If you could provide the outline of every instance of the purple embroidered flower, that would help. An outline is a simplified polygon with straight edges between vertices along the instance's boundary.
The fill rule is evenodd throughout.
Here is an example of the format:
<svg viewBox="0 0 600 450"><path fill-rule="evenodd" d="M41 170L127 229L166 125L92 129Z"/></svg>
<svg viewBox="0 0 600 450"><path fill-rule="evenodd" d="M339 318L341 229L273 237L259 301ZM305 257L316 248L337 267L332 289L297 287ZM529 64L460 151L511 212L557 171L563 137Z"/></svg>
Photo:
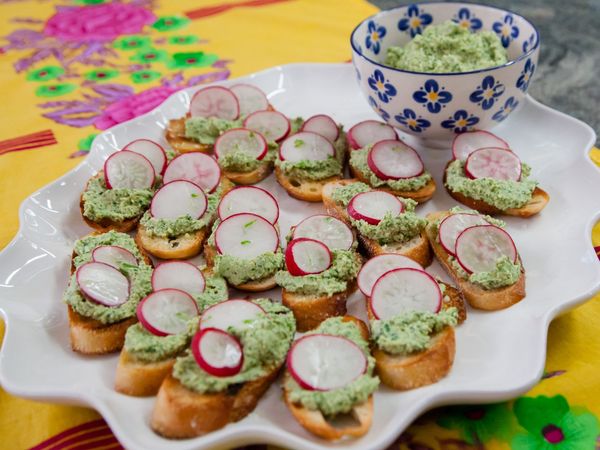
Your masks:
<svg viewBox="0 0 600 450"><path fill-rule="evenodd" d="M485 110L492 108L497 99L504 93L505 89L504 85L496 81L493 76L486 76L483 80L480 86L477 86L477 89L470 94L470 101L479 105Z"/></svg>
<svg viewBox="0 0 600 450"><path fill-rule="evenodd" d="M407 108L402 111L402 113L394 116L395 120L399 123L415 132L422 132L426 128L431 127L431 122L417 115L413 110Z"/></svg>
<svg viewBox="0 0 600 450"><path fill-rule="evenodd" d="M518 105L520 103L513 97L509 97L505 102L504 106L493 115L492 119L499 122L503 121Z"/></svg>
<svg viewBox="0 0 600 450"><path fill-rule="evenodd" d="M419 9L417 5L413 4L408 7L408 8L404 18L401 19L398 23L398 27L400 31L405 31L409 33L411 37L415 37L417 35L422 33L424 28L432 22L432 16Z"/></svg>
<svg viewBox="0 0 600 450"><path fill-rule="evenodd" d="M535 64L529 58L525 64L524 68L520 76L517 81L516 86L518 88L524 92L526 92L528 88L530 82L535 70Z"/></svg>
<svg viewBox="0 0 600 450"><path fill-rule="evenodd" d="M444 128L451 129L456 133L460 133L469 130L473 126L479 122L479 118L469 113L465 110L458 110L447 120L442 121L440 125Z"/></svg>
<svg viewBox="0 0 600 450"><path fill-rule="evenodd" d="M380 70L376 69L373 74L373 75L368 78L368 83L371 88L376 92L380 100L385 103L389 102L391 97L397 96L397 91L395 87L386 80L383 74Z"/></svg>
<svg viewBox="0 0 600 450"><path fill-rule="evenodd" d="M482 21L474 16L468 8L463 7L458 10L457 14L453 17L452 21L456 23L462 27L474 32L482 28Z"/></svg>
<svg viewBox="0 0 600 450"><path fill-rule="evenodd" d="M424 107L427 107L428 111L432 113L439 113L444 105L450 102L453 98L451 93L447 91L442 87L441 88L435 80L431 79L425 82L421 88L413 93L413 99L417 102L423 104Z"/></svg>
<svg viewBox="0 0 600 450"><path fill-rule="evenodd" d="M494 22L492 29L497 33L501 40L503 47L507 48L512 40L518 37L519 33L519 29L514 23L514 18L511 14L507 14L504 18L502 22Z"/></svg>
<svg viewBox="0 0 600 450"><path fill-rule="evenodd" d="M372 20L368 22L368 33L365 42L367 49L371 49L376 55L379 54L381 46L381 40L386 34L386 28L380 25L378 25Z"/></svg>

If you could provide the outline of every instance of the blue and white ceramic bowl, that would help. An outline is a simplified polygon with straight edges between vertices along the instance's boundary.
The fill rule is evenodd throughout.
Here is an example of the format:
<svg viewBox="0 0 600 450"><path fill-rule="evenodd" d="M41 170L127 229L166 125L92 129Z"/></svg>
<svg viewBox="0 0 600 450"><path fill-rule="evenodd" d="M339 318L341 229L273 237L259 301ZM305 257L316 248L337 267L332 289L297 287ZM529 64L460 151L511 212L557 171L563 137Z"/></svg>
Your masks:
<svg viewBox="0 0 600 450"><path fill-rule="evenodd" d="M457 133L475 129L491 129L521 106L536 68L540 45L539 34L535 26L521 16L509 11L489 6L463 3L420 3L381 12L364 20L356 27L351 36L354 65L358 82L369 103L384 121L405 132L423 139L432 146L445 145ZM388 47L404 45L428 26L451 20L474 31L492 30L499 36L510 60L504 65L470 72L434 74L401 70L388 67L383 64Z"/></svg>

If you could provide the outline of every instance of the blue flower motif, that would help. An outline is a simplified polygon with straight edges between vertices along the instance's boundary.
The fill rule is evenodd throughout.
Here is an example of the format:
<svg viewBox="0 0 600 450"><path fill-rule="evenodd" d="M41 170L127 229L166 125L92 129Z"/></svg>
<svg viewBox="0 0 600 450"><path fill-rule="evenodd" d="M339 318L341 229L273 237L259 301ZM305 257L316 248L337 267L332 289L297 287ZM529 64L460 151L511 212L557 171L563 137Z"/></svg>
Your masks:
<svg viewBox="0 0 600 450"><path fill-rule="evenodd" d="M355 71L357 80L360 81L361 81L362 77L360 72L356 67Z"/></svg>
<svg viewBox="0 0 600 450"><path fill-rule="evenodd" d="M505 102L504 106L493 115L492 119L499 122L503 121L518 105L520 103L513 97L509 97Z"/></svg>
<svg viewBox="0 0 600 450"><path fill-rule="evenodd" d="M472 114L470 114L465 110L458 110L447 120L442 121L440 125L444 128L451 129L456 133L464 132L468 130L473 126L478 123L480 119Z"/></svg>
<svg viewBox="0 0 600 450"><path fill-rule="evenodd" d="M376 55L379 54L381 46L381 40L386 34L386 28L380 25L378 25L372 20L368 22L368 31L365 42L367 49L371 49Z"/></svg>
<svg viewBox="0 0 600 450"><path fill-rule="evenodd" d="M382 72L378 69L376 69L373 74L373 75L368 78L368 83L371 88L376 92L380 100L385 103L389 102L391 97L397 96L397 91L395 87L386 80Z"/></svg>
<svg viewBox="0 0 600 450"><path fill-rule="evenodd" d="M492 108L498 97L499 97L504 93L505 89L504 85L499 82L496 82L493 76L486 76L483 80L480 86L477 86L477 89L470 94L470 101L478 104L485 110Z"/></svg>
<svg viewBox="0 0 600 450"><path fill-rule="evenodd" d="M413 110L407 108L402 111L402 113L394 116L394 119L399 123L415 132L421 132L425 129L431 126L431 122L417 115Z"/></svg>
<svg viewBox="0 0 600 450"><path fill-rule="evenodd" d="M413 98L417 103L422 103L424 107L427 107L428 111L432 113L439 113L444 105L448 103L452 100L452 94L444 89L439 87L438 83L432 79L428 79L419 90L413 93Z"/></svg>
<svg viewBox="0 0 600 450"><path fill-rule="evenodd" d="M473 32L474 32L482 28L482 21L474 16L468 8L463 7L458 10L457 14L453 17L452 21L456 23L462 27L466 28Z"/></svg>
<svg viewBox="0 0 600 450"><path fill-rule="evenodd" d="M373 97L369 96L368 99L369 104L373 107L384 120L387 121L390 119L390 114L386 111L382 109L380 105L378 105L376 101Z"/></svg>
<svg viewBox="0 0 600 450"><path fill-rule="evenodd" d="M503 22L494 22L492 27L494 31L498 34L501 40L503 47L507 48L512 40L518 37L519 33L519 29L514 23L514 18L512 14L508 14L504 17Z"/></svg>
<svg viewBox="0 0 600 450"><path fill-rule="evenodd" d="M527 92L528 87L535 70L535 64L529 58L525 64L524 68L519 77L515 86L524 92Z"/></svg>
<svg viewBox="0 0 600 450"><path fill-rule="evenodd" d="M422 33L423 29L428 25L432 23L432 16L419 9L417 5L411 4L408 8L403 18L398 23L399 30L408 32L413 39L417 35Z"/></svg>
<svg viewBox="0 0 600 450"><path fill-rule="evenodd" d="M523 42L522 47L523 53L525 53L530 50L533 46L535 41L535 35L536 34L532 33L529 38L525 41Z"/></svg>

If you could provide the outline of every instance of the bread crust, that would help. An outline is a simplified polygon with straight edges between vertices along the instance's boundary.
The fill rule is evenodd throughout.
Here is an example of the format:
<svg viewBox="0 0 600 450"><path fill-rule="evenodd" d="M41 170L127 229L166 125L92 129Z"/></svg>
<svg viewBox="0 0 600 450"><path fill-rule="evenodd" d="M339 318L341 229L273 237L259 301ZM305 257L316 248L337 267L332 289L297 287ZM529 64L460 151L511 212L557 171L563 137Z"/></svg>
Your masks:
<svg viewBox="0 0 600 450"><path fill-rule="evenodd" d="M115 390L126 395L143 397L156 395L163 381L170 374L176 358L171 358L156 362L147 362L139 361L134 358L124 349L122 349L117 366L115 380Z"/></svg>
<svg viewBox="0 0 600 450"><path fill-rule="evenodd" d="M140 223L138 226L137 232L134 239L138 245L153 256L163 259L186 259L195 256L201 252L204 243L207 237L207 233L209 228L205 227L193 233L187 233L174 239L159 237L153 237L149 235L144 225Z"/></svg>
<svg viewBox="0 0 600 450"><path fill-rule="evenodd" d="M450 214L447 210L429 214L427 218L431 222L426 228L427 236L431 247L438 260L445 270L451 276L464 297L471 306L478 309L493 311L507 308L521 301L525 296L525 273L523 267L520 276L515 284L500 288L486 290L468 281L461 278L453 269L449 261L450 256L437 241L435 231L431 223L436 220L441 219Z"/></svg>
<svg viewBox="0 0 600 450"><path fill-rule="evenodd" d="M280 185L287 191L289 195L297 199L313 203L321 202L323 198L322 194L324 186L328 183L339 180L343 177L339 176L335 176L320 180L305 180L291 179L286 175L277 167L275 167L275 172L276 178Z"/></svg>
<svg viewBox="0 0 600 450"><path fill-rule="evenodd" d="M167 141L176 152L180 154L192 152L199 152L207 154L212 153L213 146L208 144L202 144L186 137L185 134L185 122L188 117L181 117L183 118L169 120L165 136Z"/></svg>
<svg viewBox="0 0 600 450"><path fill-rule="evenodd" d="M260 164L258 168L249 172L241 172L223 171L223 174L230 180L234 183L238 185L252 185L257 183L261 181L270 175L273 169L273 162L267 162Z"/></svg>

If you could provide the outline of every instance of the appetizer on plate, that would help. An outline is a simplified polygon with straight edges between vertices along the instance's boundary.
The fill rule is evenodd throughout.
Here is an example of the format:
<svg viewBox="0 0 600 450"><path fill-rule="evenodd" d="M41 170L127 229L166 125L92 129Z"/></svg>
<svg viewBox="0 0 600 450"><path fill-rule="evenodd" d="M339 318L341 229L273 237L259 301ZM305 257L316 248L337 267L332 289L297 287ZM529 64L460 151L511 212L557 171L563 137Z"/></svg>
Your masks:
<svg viewBox="0 0 600 450"><path fill-rule="evenodd" d="M431 264L431 252L424 233L424 229L427 221L413 213L417 204L414 200L401 198L383 190L374 190L366 184L353 179L346 179L327 184L323 191L324 204L328 212L344 221L356 229L359 240L370 257L384 253L398 253L413 259L423 266Z"/></svg>
<svg viewBox="0 0 600 450"><path fill-rule="evenodd" d="M420 157L416 151L403 142L394 138L380 141L360 149L352 151L350 155L350 170L353 176L374 188L386 191L394 195L414 200L419 203L423 203L431 198L435 192L436 186L431 174L426 170Z"/></svg>
<svg viewBox="0 0 600 450"><path fill-rule="evenodd" d="M373 393L379 387L379 379L373 375L375 360L370 354L368 329L363 322L352 316L329 318L317 328L295 341L287 356L287 369L284 377L283 388L285 402L295 418L305 429L322 438L329 440L336 440L346 436L358 437L367 433L372 423L373 409Z"/></svg>
<svg viewBox="0 0 600 450"><path fill-rule="evenodd" d="M110 231L103 234L91 234L76 241L73 252L70 281L63 296L63 301L67 304L69 321L71 346L74 351L86 354L103 354L121 350L128 327L136 322L136 309L138 304L151 290L151 282L152 268L149 259L130 236L124 233Z"/></svg>
<svg viewBox="0 0 600 450"><path fill-rule="evenodd" d="M453 160L447 164L444 175L444 184L449 194L458 201L484 214L503 214L522 217L530 217L540 212L549 201L549 195L539 187L537 181L530 179L531 167L521 161L505 141L486 131L473 131L457 135L453 142Z"/></svg>
<svg viewBox="0 0 600 450"><path fill-rule="evenodd" d="M154 431L167 438L188 438L198 436L221 428L229 423L239 421L253 411L261 397L275 379L284 362L295 333L294 315L285 307L268 299L250 300L229 300L208 308L201 316L199 329L193 337L191 347L184 355L177 358L171 374L164 380L158 393L151 419L151 426Z"/></svg>
<svg viewBox="0 0 600 450"><path fill-rule="evenodd" d="M398 140L398 136L394 128L386 123L374 120L366 120L356 124L350 128L347 134L348 143L351 150L358 150L384 140Z"/></svg>
<svg viewBox="0 0 600 450"><path fill-rule="evenodd" d="M433 213L427 216L429 222L426 228L427 237L439 262L454 280L467 301L472 307L485 310L497 310L507 308L525 298L525 271L513 240L504 229L504 222L480 214L473 210L465 210L457 207L450 210Z"/></svg>

